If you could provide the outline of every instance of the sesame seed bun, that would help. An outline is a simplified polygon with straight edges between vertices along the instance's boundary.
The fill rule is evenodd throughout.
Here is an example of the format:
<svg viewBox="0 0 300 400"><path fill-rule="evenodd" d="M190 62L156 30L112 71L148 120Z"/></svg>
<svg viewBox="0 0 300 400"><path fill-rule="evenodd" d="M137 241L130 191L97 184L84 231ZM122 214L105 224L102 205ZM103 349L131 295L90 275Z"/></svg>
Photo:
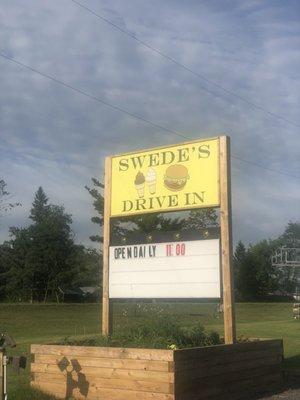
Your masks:
<svg viewBox="0 0 300 400"><path fill-rule="evenodd" d="M183 189L186 184L187 180L189 177L187 168L183 165L177 164L175 164L168 167L165 173L164 180L164 185L170 190L175 191L179 191Z"/></svg>

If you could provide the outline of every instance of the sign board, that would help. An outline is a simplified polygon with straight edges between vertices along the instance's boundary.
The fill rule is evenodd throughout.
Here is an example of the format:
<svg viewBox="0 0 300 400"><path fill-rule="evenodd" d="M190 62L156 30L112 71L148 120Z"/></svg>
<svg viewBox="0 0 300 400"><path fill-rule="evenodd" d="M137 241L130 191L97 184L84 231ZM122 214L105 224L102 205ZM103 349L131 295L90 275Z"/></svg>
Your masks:
<svg viewBox="0 0 300 400"><path fill-rule="evenodd" d="M110 298L220 298L220 268L219 239L210 240L199 240L178 242L137 244L126 246L110 246L109 287Z"/></svg>
<svg viewBox="0 0 300 400"><path fill-rule="evenodd" d="M220 202L219 195L219 138L209 140L186 143L179 145L138 152L112 157L111 174L111 216L124 216L152 212L180 210L203 207L218 206Z"/></svg>
<svg viewBox="0 0 300 400"><path fill-rule="evenodd" d="M225 343L234 343L236 335L233 293L231 203L230 172L230 140L226 135L217 138L195 141L161 148L151 149L117 156L105 157L105 179L103 241L103 286L102 309L102 334L108 336L111 332L111 315L110 298L165 297L169 298L218 297L222 286L222 293L224 316L224 329ZM111 246L110 222L112 217L120 217L155 212L187 210L196 209L201 207L220 207L220 250L218 241L212 239L201 241L181 242L186 254L174 255L174 244L176 249L176 243L141 244L136 250L134 246ZM220 263L222 285L219 278L219 257ZM131 258L136 253L141 256ZM171 253L166 254L167 248Z"/></svg>

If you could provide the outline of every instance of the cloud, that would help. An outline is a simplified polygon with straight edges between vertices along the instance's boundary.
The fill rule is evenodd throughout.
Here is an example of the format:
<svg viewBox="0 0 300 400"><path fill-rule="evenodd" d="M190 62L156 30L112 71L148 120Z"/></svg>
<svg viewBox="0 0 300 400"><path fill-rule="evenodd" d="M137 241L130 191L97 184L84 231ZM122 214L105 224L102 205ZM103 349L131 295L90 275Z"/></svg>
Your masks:
<svg viewBox="0 0 300 400"><path fill-rule="evenodd" d="M233 154L293 175L299 174L299 128L265 113L184 70L148 50L68 0L47 2L32 0L26 2L3 0L0 11L0 35L2 39L1 49L10 55L93 95L161 125L179 131L192 138L213 136L225 132L232 137ZM25 205L2 220L0 241L6 239L8 225L25 224L35 190L41 184L53 202L64 204L68 212L72 213L78 241L89 243L88 235L95 233L96 228L89 220L93 212L90 198L84 187L93 176L102 178L103 159L106 155L179 142L181 138L155 128L109 108L9 62L1 58L0 129L0 157L1 176L8 182L11 192ZM299 51L300 29L295 18L299 10L298 2L272 2L272 5L259 1L190 1L140 2L81 0L89 7L202 75L259 106L299 123ZM299 180L278 175L233 159L234 232L236 241L241 238L246 242L279 234L288 220L299 218Z"/></svg>

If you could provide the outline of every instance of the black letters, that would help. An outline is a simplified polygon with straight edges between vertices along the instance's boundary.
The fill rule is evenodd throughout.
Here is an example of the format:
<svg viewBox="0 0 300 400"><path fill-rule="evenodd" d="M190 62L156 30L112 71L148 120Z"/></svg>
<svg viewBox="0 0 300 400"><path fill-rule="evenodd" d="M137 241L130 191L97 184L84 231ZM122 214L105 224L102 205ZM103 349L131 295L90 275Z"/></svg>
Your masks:
<svg viewBox="0 0 300 400"><path fill-rule="evenodd" d="M209 151L210 146L208 145L201 145L200 147L199 145L198 152L198 158L208 158L210 155L210 149Z"/></svg>
<svg viewBox="0 0 300 400"><path fill-rule="evenodd" d="M178 195L171 195L167 196L169 197L169 205L167 206L171 207L174 206L178 206Z"/></svg>
<svg viewBox="0 0 300 400"><path fill-rule="evenodd" d="M161 153L162 155L162 160L161 165L170 164L174 161L175 157L175 154L173 152L169 151L165 151Z"/></svg>
<svg viewBox="0 0 300 400"><path fill-rule="evenodd" d="M158 166L159 164L159 153L153 153L149 155L149 167Z"/></svg>
<svg viewBox="0 0 300 400"><path fill-rule="evenodd" d="M194 205L205 202L204 201L204 199L205 191L203 191L199 193L194 192L192 193L185 193L185 205Z"/></svg>
<svg viewBox="0 0 300 400"><path fill-rule="evenodd" d="M129 167L128 163L128 159L121 159L119 162L119 171L127 171Z"/></svg>
<svg viewBox="0 0 300 400"><path fill-rule="evenodd" d="M178 150L178 162L184 162L189 161L189 148L182 148Z"/></svg>
<svg viewBox="0 0 300 400"><path fill-rule="evenodd" d="M146 157L146 155L142 155L144 156L133 157L131 158L132 162L133 165L136 170L137 167L142 168L143 165Z"/></svg>
<svg viewBox="0 0 300 400"><path fill-rule="evenodd" d="M133 202L129 200L124 200L123 203L123 208L122 212L127 212L132 210L133 206Z"/></svg>

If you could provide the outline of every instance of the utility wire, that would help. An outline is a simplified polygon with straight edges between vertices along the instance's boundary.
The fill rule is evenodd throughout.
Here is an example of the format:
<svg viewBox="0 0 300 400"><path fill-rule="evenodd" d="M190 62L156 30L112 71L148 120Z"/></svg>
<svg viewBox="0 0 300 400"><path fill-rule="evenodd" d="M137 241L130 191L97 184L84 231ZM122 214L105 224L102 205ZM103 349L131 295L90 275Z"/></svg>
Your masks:
<svg viewBox="0 0 300 400"><path fill-rule="evenodd" d="M173 134L186 139L190 139L188 137L181 133L158 124L151 121L143 117L130 112L118 106L112 104L106 101L83 90L69 84L53 76L40 71L35 68L28 65L14 58L7 55L1 51L0 56L39 75L51 80L59 84L80 94L107 106L115 110L126 114L131 117L139 120L162 130Z"/></svg>
<svg viewBox="0 0 300 400"><path fill-rule="evenodd" d="M24 68L56 83L75 92L95 101L106 106L129 116L132 118L139 120L156 128L160 129L165 132L170 133L188 140L194 140L187 136L182 133L172 129L163 126L150 120L138 115L128 111L118 106L112 104L104 100L85 91L67 83L51 75L45 73L12 57L11 57L0 51L0 56L5 59L10 61ZM288 176L292 178L300 179L300 177L291 175L281 171L273 169L239 157L232 154L232 158L236 159L245 163L250 164L263 169L280 174Z"/></svg>
<svg viewBox="0 0 300 400"><path fill-rule="evenodd" d="M300 179L300 176L292 175L282 171L265 166L259 163L257 163L253 161L246 160L238 156L232 155L231 156L231 157L239 161L264 169L268 171L286 176L297 179Z"/></svg>
<svg viewBox="0 0 300 400"><path fill-rule="evenodd" d="M295 122L273 112L259 105L254 103L235 92L228 89L216 82L197 72L193 70L189 67L172 57L166 54L159 49L154 47L146 42L140 39L134 34L124 29L118 25L108 19L97 13L88 7L76 0L70 0L75 4L113 27L137 42L141 45L152 51L156 53L165 59L175 64L180 67L209 84L214 86L229 95L235 97L240 100L254 108L277 119L281 120L294 126L300 128L300 125ZM219 97L217 94L212 92L203 86L200 86L201 88L214 96ZM226 100L231 101L227 97Z"/></svg>

